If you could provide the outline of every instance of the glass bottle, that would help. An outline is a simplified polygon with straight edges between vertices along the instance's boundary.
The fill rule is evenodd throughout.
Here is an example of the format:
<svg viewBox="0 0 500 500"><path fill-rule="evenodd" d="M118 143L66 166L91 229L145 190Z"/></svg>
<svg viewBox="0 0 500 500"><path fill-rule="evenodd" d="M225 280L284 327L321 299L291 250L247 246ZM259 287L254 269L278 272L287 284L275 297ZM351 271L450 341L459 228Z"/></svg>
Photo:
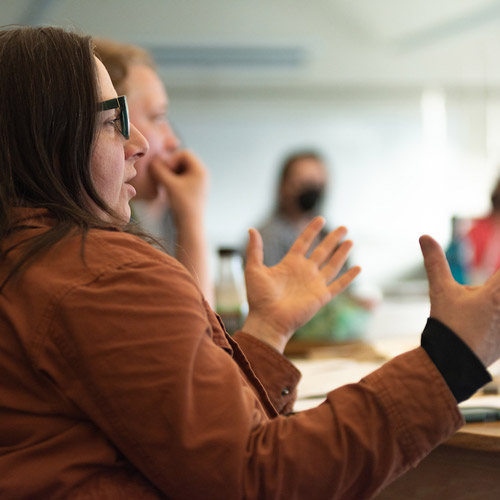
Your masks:
<svg viewBox="0 0 500 500"><path fill-rule="evenodd" d="M228 333L232 334L241 328L248 313L248 305L247 301L243 268L243 261L241 255L237 249L225 247L218 250L219 258L218 271L215 288L216 311L221 317Z"/></svg>

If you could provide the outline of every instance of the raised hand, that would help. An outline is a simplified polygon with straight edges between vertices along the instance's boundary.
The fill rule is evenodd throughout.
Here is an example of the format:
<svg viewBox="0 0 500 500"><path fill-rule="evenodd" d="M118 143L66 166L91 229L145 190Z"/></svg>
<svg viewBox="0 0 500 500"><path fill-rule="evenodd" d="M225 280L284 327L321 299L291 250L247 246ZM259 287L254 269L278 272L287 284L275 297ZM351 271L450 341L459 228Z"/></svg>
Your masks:
<svg viewBox="0 0 500 500"><path fill-rule="evenodd" d="M165 188L169 199L169 204L176 222L190 221L194 220L197 224L202 220L208 189L208 172L199 159L191 152L187 150L173 152L167 161L157 158L153 160L150 166L150 173L158 183Z"/></svg>
<svg viewBox="0 0 500 500"><path fill-rule="evenodd" d="M173 152L167 161L157 158L153 160L150 166L150 172L158 183L165 188L168 198L171 211L176 224L177 232L177 251L176 256L180 262L184 264L198 282L208 302L213 304L213 287L208 266L208 253L205 235L204 210L208 187L208 174L206 169L194 154L186 150Z"/></svg>
<svg viewBox="0 0 500 500"><path fill-rule="evenodd" d="M306 228L280 263L272 267L263 266L263 244L259 233L254 229L250 229L245 273L249 311L243 330L270 344L281 352L297 328L301 326L314 316L319 309L346 288L360 271L360 267L353 267L340 277L335 279L346 260L352 245L351 241L341 242L347 231L343 226L329 233L313 251L310 256L306 257L308 251L324 224L323 217L316 217Z"/></svg>
<svg viewBox="0 0 500 500"><path fill-rule="evenodd" d="M500 271L491 277L484 285L477 287L464 286L457 283L453 278L444 253L439 244L428 235L420 237L420 242L429 284L429 292L431 304L430 316L440 321L456 333L475 353L485 366L489 366L500 357Z"/></svg>

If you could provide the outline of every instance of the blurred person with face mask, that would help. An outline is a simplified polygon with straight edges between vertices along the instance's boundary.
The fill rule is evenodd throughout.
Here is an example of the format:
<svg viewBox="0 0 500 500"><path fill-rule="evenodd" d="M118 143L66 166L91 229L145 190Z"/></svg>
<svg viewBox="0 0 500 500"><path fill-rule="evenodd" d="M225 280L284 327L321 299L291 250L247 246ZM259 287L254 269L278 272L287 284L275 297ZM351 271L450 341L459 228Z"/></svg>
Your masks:
<svg viewBox="0 0 500 500"><path fill-rule="evenodd" d="M192 152L181 148L181 144L168 119L169 102L166 90L156 71L153 59L146 51L136 46L101 38L95 40L97 53L109 72L112 82L118 93L127 95L130 119L149 142L149 150L136 164L137 176L131 181L137 193L132 206L132 217L150 232L163 240L168 251L184 265L198 281L207 299L212 302L213 288L208 269L208 254L204 228L204 211L208 188L208 174L206 168Z"/></svg>
<svg viewBox="0 0 500 500"><path fill-rule="evenodd" d="M319 214L327 183L328 174L323 160L319 154L313 151L300 151L289 155L284 161L280 173L278 189L278 203L275 211L259 230L262 236L265 250L264 255L264 261L267 266L275 265L283 258L299 234L314 217ZM328 231L324 230L319 236L320 240Z"/></svg>
<svg viewBox="0 0 500 500"><path fill-rule="evenodd" d="M484 283L494 272L500 268L500 178L496 183L491 196L491 206L490 213L484 217L472 220L466 239L469 248L468 263L468 283L474 285Z"/></svg>

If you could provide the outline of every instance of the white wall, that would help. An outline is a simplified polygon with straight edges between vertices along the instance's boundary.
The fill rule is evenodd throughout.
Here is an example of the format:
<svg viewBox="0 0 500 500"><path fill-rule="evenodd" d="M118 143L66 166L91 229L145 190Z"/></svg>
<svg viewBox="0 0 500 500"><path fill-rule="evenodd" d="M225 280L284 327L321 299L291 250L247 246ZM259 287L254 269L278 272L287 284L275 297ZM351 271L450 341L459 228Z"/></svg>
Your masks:
<svg viewBox="0 0 500 500"><path fill-rule="evenodd" d="M312 92L297 91L290 93L271 90L253 93L249 90L228 91L223 95L214 91L204 94L170 88L171 116L187 145L199 154L211 172L211 191L207 215L208 234L215 262L215 252L218 245L240 245L245 240L247 227L258 225L274 206L275 183L279 162L285 153L298 147L313 147L322 151L331 162L332 180L325 214L330 225L346 224L356 245L352 260L364 267L360 282L380 285L421 263L418 236L428 232L444 245L449 241L451 215L480 215L488 209L490 189L497 176L500 153L500 100L490 96L486 99L483 92L450 92L445 95L446 131L433 139L424 129L420 91L380 92Z"/></svg>

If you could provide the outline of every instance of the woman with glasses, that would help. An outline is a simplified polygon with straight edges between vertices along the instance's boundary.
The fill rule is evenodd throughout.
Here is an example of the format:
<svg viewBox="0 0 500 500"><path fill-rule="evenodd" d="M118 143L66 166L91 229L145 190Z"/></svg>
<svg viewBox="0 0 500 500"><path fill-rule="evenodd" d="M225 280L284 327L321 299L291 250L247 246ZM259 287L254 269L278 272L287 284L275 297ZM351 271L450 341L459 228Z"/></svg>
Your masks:
<svg viewBox="0 0 500 500"><path fill-rule="evenodd" d="M299 374L280 353L293 332L350 283L360 269L355 268L336 279L351 246L342 227L328 234L307 259L306 252L323 226L322 218L313 219L280 264L269 269L262 264L262 242L257 231L250 230L246 275L250 310L243 331L230 338L189 272L174 259L157 249L129 222L135 165L147 152L147 142L128 118L126 98L118 96L102 63L94 57L91 39L54 28L8 28L0 31L0 381L0 498L5 499L161 499L368 498L417 462L464 423L456 405L489 379L486 367L500 356L500 334L498 325L500 274L482 287L470 291L453 282L442 251L429 236L420 240L430 281L432 316L422 336L422 346L393 360L360 382L330 392L321 406L295 415L289 409Z"/></svg>
<svg viewBox="0 0 500 500"><path fill-rule="evenodd" d="M146 51L136 46L105 39L96 39L96 51L109 72L114 86L118 93L127 95L131 119L150 144L148 152L136 163L137 174L131 182L137 192L132 204L133 216L145 229L161 238L169 253L185 265L199 283L207 299L212 303L213 285L210 277L205 234L204 213L208 187L208 174L205 167L193 153L183 148L168 118L169 99L164 86L158 75L152 58Z"/></svg>

